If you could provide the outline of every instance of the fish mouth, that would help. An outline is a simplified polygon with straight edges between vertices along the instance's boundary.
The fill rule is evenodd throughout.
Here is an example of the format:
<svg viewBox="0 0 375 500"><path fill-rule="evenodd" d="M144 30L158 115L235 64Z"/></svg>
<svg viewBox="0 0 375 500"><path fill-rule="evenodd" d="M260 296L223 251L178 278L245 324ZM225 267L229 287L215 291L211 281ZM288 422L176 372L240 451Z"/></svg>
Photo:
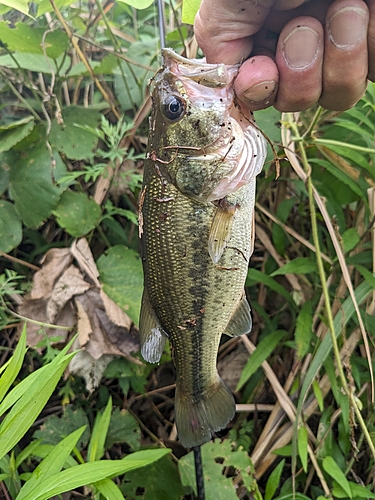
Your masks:
<svg viewBox="0 0 375 500"><path fill-rule="evenodd" d="M231 85L237 75L240 65L211 64L207 63L205 59L188 59L178 54L173 50L169 48L161 49L164 62L163 66L169 70L173 75L185 77L195 81L201 85L211 88L223 88Z"/></svg>

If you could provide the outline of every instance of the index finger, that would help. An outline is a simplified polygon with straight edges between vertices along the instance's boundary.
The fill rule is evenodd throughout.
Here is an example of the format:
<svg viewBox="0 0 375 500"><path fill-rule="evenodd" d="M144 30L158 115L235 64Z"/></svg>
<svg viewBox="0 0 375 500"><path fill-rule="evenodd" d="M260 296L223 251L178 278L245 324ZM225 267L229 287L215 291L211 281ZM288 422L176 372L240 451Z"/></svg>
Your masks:
<svg viewBox="0 0 375 500"><path fill-rule="evenodd" d="M206 56L207 62L214 63L236 64L244 60L250 55L253 46L252 37L261 27L268 14L270 8L273 4L275 0L260 0L248 2L241 0L203 0L199 10L195 19L194 30L197 41Z"/></svg>

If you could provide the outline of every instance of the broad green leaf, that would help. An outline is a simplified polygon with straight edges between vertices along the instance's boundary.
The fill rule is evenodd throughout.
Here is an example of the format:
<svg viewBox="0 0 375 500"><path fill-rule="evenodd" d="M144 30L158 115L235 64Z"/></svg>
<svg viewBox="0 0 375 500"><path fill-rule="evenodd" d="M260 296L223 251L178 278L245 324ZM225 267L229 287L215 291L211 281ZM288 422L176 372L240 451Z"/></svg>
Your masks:
<svg viewBox="0 0 375 500"><path fill-rule="evenodd" d="M52 74L52 72L56 72L58 68L55 61L51 58L47 57L47 58L42 54L36 54L30 53L18 52L11 55L4 55L0 56L0 66L6 67L10 69L17 69L21 68L27 70L35 72L39 72L47 74ZM62 72L69 66L70 66L68 57L66 62L67 62L61 70Z"/></svg>
<svg viewBox="0 0 375 500"><path fill-rule="evenodd" d="M331 456L326 456L323 460L322 464L324 469L341 487L345 491L349 498L352 498L352 492L348 481L345 475L336 462Z"/></svg>
<svg viewBox="0 0 375 500"><path fill-rule="evenodd" d="M280 342L286 333L284 330L277 330L272 333L264 337L260 342L256 348L255 352L251 354L246 364L243 369L237 386L236 391L240 390L243 386L273 351Z"/></svg>
<svg viewBox="0 0 375 500"><path fill-rule="evenodd" d="M104 498L110 500L124 500L124 497L120 489L111 479L106 478L96 482L95 481L94 485Z"/></svg>
<svg viewBox="0 0 375 500"><path fill-rule="evenodd" d="M149 450L136 452L129 455L122 460L105 460L81 464L62 471L49 477L47 481L39 487L37 492L32 492L25 496L22 500L47 500L54 496L67 491L73 490L84 485L88 485L106 478L117 476L131 470L143 467L161 458L170 452L169 448L159 450Z"/></svg>
<svg viewBox="0 0 375 500"><path fill-rule="evenodd" d="M15 151L7 154L5 158L10 169L10 196L14 200L16 208L26 226L34 228L40 226L51 214L57 203L63 189L54 183L54 177L57 181L66 170L64 165L58 153L54 155L54 162L53 164L49 152L43 142L20 153Z"/></svg>
<svg viewBox="0 0 375 500"><path fill-rule="evenodd" d="M5 371L0 379L0 402L2 401L5 395L18 375L21 368L27 350L26 347L26 326L24 326L19 340L17 346L9 363Z"/></svg>
<svg viewBox="0 0 375 500"><path fill-rule="evenodd" d="M356 228L348 228L341 236L345 254L346 253L350 251L359 243L360 239Z"/></svg>
<svg viewBox="0 0 375 500"><path fill-rule="evenodd" d="M10 126L6 127L0 127L0 153L8 151L31 133L35 125L35 123L30 117L25 124L25 120L19 120L19 125L16 127L14 123Z"/></svg>
<svg viewBox="0 0 375 500"><path fill-rule="evenodd" d="M4 200L0 200L0 251L7 253L18 246L22 240L22 223L13 203Z"/></svg>
<svg viewBox="0 0 375 500"><path fill-rule="evenodd" d="M121 487L123 498L137 498L137 489L142 488L144 492L142 496L142 500L154 500L158 499L169 500L176 500L182 498L183 492L180 476L176 464L167 456L143 469L141 474L137 471L131 471L127 473Z"/></svg>
<svg viewBox="0 0 375 500"><path fill-rule="evenodd" d="M116 407L111 416L108 432L106 437L105 446L106 449L111 448L116 443L126 443L132 451L136 451L140 449L140 444L141 434L139 425L136 419L125 409L121 410Z"/></svg>
<svg viewBox="0 0 375 500"><path fill-rule="evenodd" d="M56 120L53 121L49 138L51 145L72 160L81 160L90 158L94 155L94 150L98 142L98 137L86 130L80 127L89 124L93 127L99 125L100 115L97 110L85 108L77 106L70 106L64 109L62 115L63 123L59 124Z"/></svg>
<svg viewBox="0 0 375 500"><path fill-rule="evenodd" d="M66 367L76 353L72 353L61 359L57 357L47 366L43 378L38 378L33 386L28 392L23 394L6 416L0 425L0 458L10 451L26 433L44 407L54 390Z"/></svg>
<svg viewBox="0 0 375 500"><path fill-rule="evenodd" d="M307 430L303 424L298 430L297 446L298 450L298 454L300 458L304 471L307 472L307 468L308 446L308 434Z"/></svg>
<svg viewBox="0 0 375 500"><path fill-rule="evenodd" d="M285 463L285 459L284 459L280 461L280 462L273 470L270 475L267 481L265 491L264 500L271 500L273 497L278 487L281 486L280 481L281 476Z"/></svg>
<svg viewBox="0 0 375 500"><path fill-rule="evenodd" d="M85 426L78 429L66 437L56 445L42 462L37 467L21 490L16 500L21 500L34 491L35 496L38 490L49 477L61 471L67 459L86 428Z"/></svg>
<svg viewBox="0 0 375 500"><path fill-rule="evenodd" d="M53 415L46 419L43 426L34 433L33 437L41 440L44 444L48 444L56 446L63 439L80 428L84 428L86 429L80 438L76 446L79 451L86 447L89 440L90 432L90 428L89 421L85 412L81 407L75 408L71 406L66 406L61 417Z"/></svg>
<svg viewBox="0 0 375 500"><path fill-rule="evenodd" d="M194 24L194 20L200 6L201 0L183 0L182 11L182 22L188 24Z"/></svg>
<svg viewBox="0 0 375 500"><path fill-rule="evenodd" d="M274 500L311 500L310 498L303 494L296 492L294 493L289 493L278 497Z"/></svg>
<svg viewBox="0 0 375 500"><path fill-rule="evenodd" d="M249 268L246 281L246 287L250 287L256 283L262 283L272 290L273 290L283 297L289 302L294 305L293 299L290 293L281 285L274 279L268 275L254 268Z"/></svg>
<svg viewBox="0 0 375 500"><path fill-rule="evenodd" d="M317 266L315 262L308 258L302 257L297 257L297 258L287 263L272 273L271 276L283 275L288 274L305 274L313 272L317 272Z"/></svg>
<svg viewBox="0 0 375 500"><path fill-rule="evenodd" d="M0 38L2 43L6 45L8 50L12 51L39 54L44 56L42 45L44 39L46 53L48 57L55 59L65 52L69 47L69 39L65 32L56 30L50 32L43 28L38 28L34 26L30 26L23 22L16 23L12 28L6 21L0 22Z"/></svg>
<svg viewBox="0 0 375 500"><path fill-rule="evenodd" d="M9 167L4 158L7 155L2 155L0 152L0 195L1 195L8 189L9 185Z"/></svg>
<svg viewBox="0 0 375 500"><path fill-rule="evenodd" d="M137 9L141 10L145 9L151 5L152 5L153 1L154 0L119 0L119 1Z"/></svg>
<svg viewBox="0 0 375 500"><path fill-rule="evenodd" d="M111 417L112 405L112 399L113 398L109 397L106 407L103 413L98 413L96 417L94 425L92 430L91 437L88 449L87 461L91 462L101 459L105 451L104 446L109 426Z"/></svg>
<svg viewBox="0 0 375 500"><path fill-rule="evenodd" d="M101 213L101 208L96 202L85 193L74 192L67 189L62 195L54 212L57 219L58 224L66 230L70 234L75 237L80 237L86 234L95 228L98 223Z"/></svg>
<svg viewBox="0 0 375 500"><path fill-rule="evenodd" d="M29 15L29 8L27 0L1 0L1 1L0 5L4 5L16 10L17 10L26 15Z"/></svg>
<svg viewBox="0 0 375 500"><path fill-rule="evenodd" d="M97 260L97 265L104 292L127 313L134 323L138 324L142 292L143 290L143 276L141 262L138 253L133 250L121 245L118 245L111 248Z"/></svg>
<svg viewBox="0 0 375 500"><path fill-rule="evenodd" d="M297 358L302 359L308 351L310 345L312 334L312 325L313 321L312 312L312 306L310 301L306 301L302 306L296 321L295 340L297 348Z"/></svg>
<svg viewBox="0 0 375 500"><path fill-rule="evenodd" d="M48 12L52 12L53 10L50 0L35 0L34 4L36 4L38 8L37 13L35 17L39 17L43 15ZM55 0L55 4L59 10L60 10L70 5L75 1L73 0Z"/></svg>

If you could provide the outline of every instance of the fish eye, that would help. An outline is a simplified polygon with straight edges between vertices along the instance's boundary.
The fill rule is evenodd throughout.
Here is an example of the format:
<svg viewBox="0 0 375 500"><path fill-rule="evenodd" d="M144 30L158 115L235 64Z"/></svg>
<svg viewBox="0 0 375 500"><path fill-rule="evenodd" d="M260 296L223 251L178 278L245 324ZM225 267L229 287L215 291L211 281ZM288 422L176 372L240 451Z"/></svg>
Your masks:
<svg viewBox="0 0 375 500"><path fill-rule="evenodd" d="M185 102L180 98L174 95L168 96L163 104L163 112L166 117L170 120L174 121L182 117L185 111Z"/></svg>

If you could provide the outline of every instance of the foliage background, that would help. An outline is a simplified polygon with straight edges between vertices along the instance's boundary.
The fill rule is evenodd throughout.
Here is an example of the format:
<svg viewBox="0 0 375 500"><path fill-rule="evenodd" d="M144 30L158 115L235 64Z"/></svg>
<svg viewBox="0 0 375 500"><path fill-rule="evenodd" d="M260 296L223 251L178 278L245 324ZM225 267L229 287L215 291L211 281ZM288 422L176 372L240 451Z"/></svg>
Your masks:
<svg viewBox="0 0 375 500"><path fill-rule="evenodd" d="M0 461L0 496L16 499L38 465L58 445L63 447L75 437L61 471L103 458L108 461L167 446L174 452L102 485L88 477L85 483L68 488L63 498L125 498L164 499L191 498L194 482L192 455L177 442L173 410L174 370L168 350L157 367L143 363L138 352L137 328L142 282L137 235L137 206L147 134L147 117L150 107L146 84L160 65L156 9L150 2L75 2L68 0L9 1L0 4L0 328L0 366L6 367L20 336L22 319L27 318L27 344L35 348L21 354L10 379L4 370L0 382L9 392L38 369L60 363L61 350L77 331L73 348L80 348L46 404ZM375 201L374 136L375 88L372 83L356 107L342 114L313 109L299 115L282 115L272 109L257 113L258 126L271 138L279 156L280 175L276 181L274 155L271 151L258 183L256 226L257 238L246 285L254 315L254 328L248 338L223 339L218 361L220 372L236 396L238 414L231 425L203 447L207 499L264 498L307 498L374 498L374 415L371 377L374 337L374 230ZM180 2L164 2L168 45L190 58L198 54L191 27L182 23ZM6 426L5 418L0 425L0 437Z"/></svg>

